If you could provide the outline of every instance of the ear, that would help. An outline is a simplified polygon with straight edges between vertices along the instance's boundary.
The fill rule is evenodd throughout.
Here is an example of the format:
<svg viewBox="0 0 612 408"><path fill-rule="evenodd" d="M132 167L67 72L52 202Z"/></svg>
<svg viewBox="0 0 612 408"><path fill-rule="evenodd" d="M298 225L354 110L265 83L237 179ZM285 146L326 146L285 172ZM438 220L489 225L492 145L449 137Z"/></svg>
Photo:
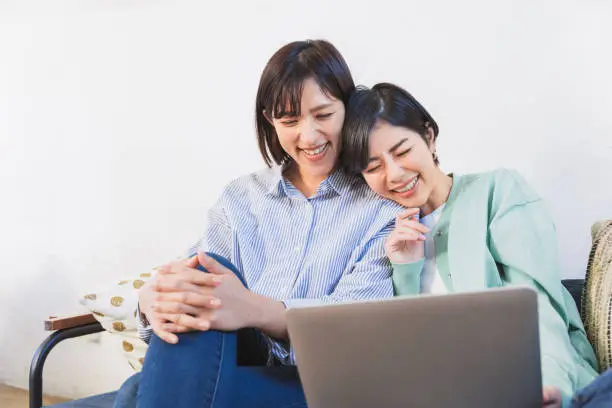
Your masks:
<svg viewBox="0 0 612 408"><path fill-rule="evenodd" d="M426 133L425 137L427 144L428 147L431 152L434 153L436 152L436 143L434 131L429 125L428 121L425 125L427 133Z"/></svg>
<svg viewBox="0 0 612 408"><path fill-rule="evenodd" d="M271 117L266 110L263 110L263 115L268 122L273 126L275 126L274 125L273 121Z"/></svg>

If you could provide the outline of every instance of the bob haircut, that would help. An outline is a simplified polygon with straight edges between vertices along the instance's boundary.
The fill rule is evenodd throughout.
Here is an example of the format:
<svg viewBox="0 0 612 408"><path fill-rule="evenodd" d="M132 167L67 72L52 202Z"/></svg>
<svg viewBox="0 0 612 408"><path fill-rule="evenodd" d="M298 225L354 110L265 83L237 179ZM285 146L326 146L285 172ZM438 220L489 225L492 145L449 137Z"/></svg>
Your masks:
<svg viewBox="0 0 612 408"><path fill-rule="evenodd" d="M371 133L378 122L385 122L393 126L404 127L417 133L428 143L428 131L432 128L435 142L439 132L437 123L422 105L407 91L396 85L388 83L378 83L371 89L361 86L356 89L349 101L342 134L342 142L341 165L349 174L359 174L367 168L369 160L369 142ZM437 158L433 157L437 165Z"/></svg>
<svg viewBox="0 0 612 408"><path fill-rule="evenodd" d="M300 109L303 84L306 79L313 78L328 97L342 101L346 107L350 96L355 88L354 82L348 66L339 51L330 43L324 40L308 40L289 43L278 50L269 60L262 73L257 94L255 112L257 133L259 149L267 166L271 167L273 163L283 165L291 160L289 155L283 150L274 127L266 117L278 119L287 116L300 116Z"/></svg>

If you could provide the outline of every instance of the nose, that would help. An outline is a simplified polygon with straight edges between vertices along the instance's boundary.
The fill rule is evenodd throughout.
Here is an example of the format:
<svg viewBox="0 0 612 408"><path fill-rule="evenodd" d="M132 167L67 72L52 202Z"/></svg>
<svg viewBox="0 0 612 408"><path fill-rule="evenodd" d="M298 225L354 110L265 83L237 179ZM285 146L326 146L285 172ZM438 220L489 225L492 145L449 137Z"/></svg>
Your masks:
<svg viewBox="0 0 612 408"><path fill-rule="evenodd" d="M302 141L306 144L312 144L316 143L318 138L319 132L316 122L309 118L305 118L300 128L300 137Z"/></svg>
<svg viewBox="0 0 612 408"><path fill-rule="evenodd" d="M387 183L390 187L402 181L405 171L392 157L388 156L384 158L385 162L386 175Z"/></svg>

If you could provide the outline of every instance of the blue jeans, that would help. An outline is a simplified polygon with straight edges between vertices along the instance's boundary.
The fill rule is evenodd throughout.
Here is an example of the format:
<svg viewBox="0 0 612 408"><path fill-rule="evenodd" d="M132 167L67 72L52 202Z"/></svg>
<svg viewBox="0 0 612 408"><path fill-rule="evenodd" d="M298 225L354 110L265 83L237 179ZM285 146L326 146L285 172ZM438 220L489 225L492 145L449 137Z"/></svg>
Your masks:
<svg viewBox="0 0 612 408"><path fill-rule="evenodd" d="M608 370L595 379L592 383L577 393L575 395L572 399L571 408L607 408L612 407L612 369L608 369Z"/></svg>
<svg viewBox="0 0 612 408"><path fill-rule="evenodd" d="M263 366L268 353L260 332L250 329L235 332L205 331L180 334L178 344L167 344L155 335L151 339L141 373L131 377L120 389L117 397L116 408L227 408L240 407L283 408L306 407L305 399L295 366ZM226 259L213 254L208 254L233 272L245 283L237 269ZM199 269L205 271L200 265Z"/></svg>

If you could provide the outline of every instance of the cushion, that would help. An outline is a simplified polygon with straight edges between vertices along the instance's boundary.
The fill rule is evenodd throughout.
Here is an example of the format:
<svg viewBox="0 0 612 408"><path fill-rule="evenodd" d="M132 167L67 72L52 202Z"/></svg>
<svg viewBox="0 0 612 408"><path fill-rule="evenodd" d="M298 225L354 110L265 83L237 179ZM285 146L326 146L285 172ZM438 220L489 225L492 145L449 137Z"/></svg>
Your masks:
<svg viewBox="0 0 612 408"><path fill-rule="evenodd" d="M137 319L138 291L158 268L154 268L152 271L140 274L130 279L122 280L98 292L87 294L81 298L80 303L88 309L102 325L107 332L111 334L112 341L117 342L117 347L126 358L129 364L135 372L140 372L148 345L138 338L137 331L138 324Z"/></svg>
<svg viewBox="0 0 612 408"><path fill-rule="evenodd" d="M592 236L593 242L588 262L582 305L582 317L588 338L593 346L598 359L601 372L612 366L612 254L612 219L594 224L592 228Z"/></svg>

